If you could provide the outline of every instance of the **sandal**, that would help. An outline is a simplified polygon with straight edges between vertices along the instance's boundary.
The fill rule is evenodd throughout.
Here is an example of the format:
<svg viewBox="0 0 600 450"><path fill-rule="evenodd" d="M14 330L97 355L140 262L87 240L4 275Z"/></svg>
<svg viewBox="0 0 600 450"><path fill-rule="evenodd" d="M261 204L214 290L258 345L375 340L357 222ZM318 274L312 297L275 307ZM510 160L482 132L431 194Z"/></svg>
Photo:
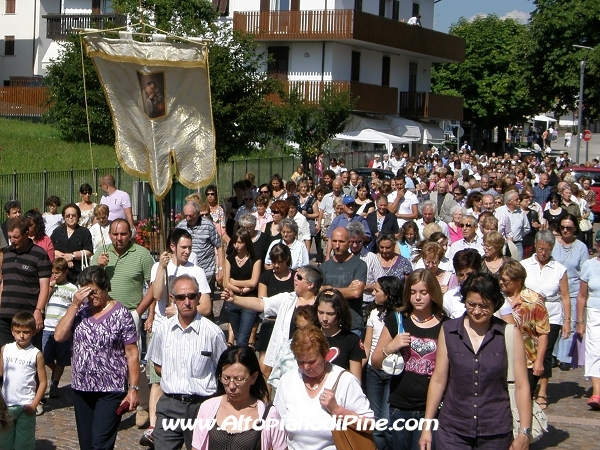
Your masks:
<svg viewBox="0 0 600 450"><path fill-rule="evenodd" d="M586 405L594 409L600 409L600 395L592 395Z"/></svg>
<svg viewBox="0 0 600 450"><path fill-rule="evenodd" d="M535 402L539 405L542 410L546 410L548 407L547 397L545 396L537 395L535 398ZM543 399L543 401L538 401L539 397Z"/></svg>

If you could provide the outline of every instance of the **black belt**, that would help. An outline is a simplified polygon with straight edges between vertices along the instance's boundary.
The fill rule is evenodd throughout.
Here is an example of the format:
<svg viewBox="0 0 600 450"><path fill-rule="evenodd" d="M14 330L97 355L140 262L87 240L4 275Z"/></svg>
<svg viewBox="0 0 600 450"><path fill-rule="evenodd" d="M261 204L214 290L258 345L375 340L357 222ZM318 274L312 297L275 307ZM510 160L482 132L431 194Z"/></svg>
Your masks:
<svg viewBox="0 0 600 450"><path fill-rule="evenodd" d="M179 401L183 403L187 403L192 404L201 403L211 398L211 396L192 395L184 394L169 394L165 393L165 396Z"/></svg>

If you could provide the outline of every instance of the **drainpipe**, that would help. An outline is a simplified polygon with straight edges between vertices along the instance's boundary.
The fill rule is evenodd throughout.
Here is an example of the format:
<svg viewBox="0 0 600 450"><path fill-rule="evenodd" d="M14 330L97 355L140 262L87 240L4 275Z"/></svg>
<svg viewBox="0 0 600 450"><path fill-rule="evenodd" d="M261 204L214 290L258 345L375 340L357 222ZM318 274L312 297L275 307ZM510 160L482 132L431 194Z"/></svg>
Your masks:
<svg viewBox="0 0 600 450"><path fill-rule="evenodd" d="M321 81L324 82L324 72L325 54L325 48L326 44L324 40L322 43L322 56L321 75Z"/></svg>
<svg viewBox="0 0 600 450"><path fill-rule="evenodd" d="M37 12L37 0L34 0L33 27L33 34L32 38L33 43L32 48L32 75L35 75L36 57L36 24L37 16L36 18Z"/></svg>

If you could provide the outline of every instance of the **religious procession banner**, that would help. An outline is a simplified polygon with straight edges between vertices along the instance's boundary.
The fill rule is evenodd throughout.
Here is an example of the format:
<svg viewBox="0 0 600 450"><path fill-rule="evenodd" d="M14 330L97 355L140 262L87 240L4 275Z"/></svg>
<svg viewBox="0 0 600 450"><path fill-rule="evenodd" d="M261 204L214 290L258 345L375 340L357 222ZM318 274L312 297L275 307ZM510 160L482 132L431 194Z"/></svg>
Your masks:
<svg viewBox="0 0 600 450"><path fill-rule="evenodd" d="M173 157L175 169L180 182L190 188L200 188L214 176L216 169L215 136L212 114L208 70L207 47L201 43L145 42L133 41L131 33L120 33L120 39L107 38L100 35L87 35L84 39L87 53L92 59L98 72L111 111L116 137L116 154L127 173L148 178L156 198L160 200L167 194L171 186L170 158Z"/></svg>

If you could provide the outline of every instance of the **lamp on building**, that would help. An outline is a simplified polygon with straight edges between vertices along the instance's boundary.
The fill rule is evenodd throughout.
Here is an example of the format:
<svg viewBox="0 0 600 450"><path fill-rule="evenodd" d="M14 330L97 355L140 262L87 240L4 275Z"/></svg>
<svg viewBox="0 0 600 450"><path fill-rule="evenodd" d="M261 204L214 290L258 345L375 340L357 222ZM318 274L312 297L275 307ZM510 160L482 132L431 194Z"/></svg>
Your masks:
<svg viewBox="0 0 600 450"><path fill-rule="evenodd" d="M305 52L304 55L304 57L310 57L310 54L307 52Z"/></svg>

